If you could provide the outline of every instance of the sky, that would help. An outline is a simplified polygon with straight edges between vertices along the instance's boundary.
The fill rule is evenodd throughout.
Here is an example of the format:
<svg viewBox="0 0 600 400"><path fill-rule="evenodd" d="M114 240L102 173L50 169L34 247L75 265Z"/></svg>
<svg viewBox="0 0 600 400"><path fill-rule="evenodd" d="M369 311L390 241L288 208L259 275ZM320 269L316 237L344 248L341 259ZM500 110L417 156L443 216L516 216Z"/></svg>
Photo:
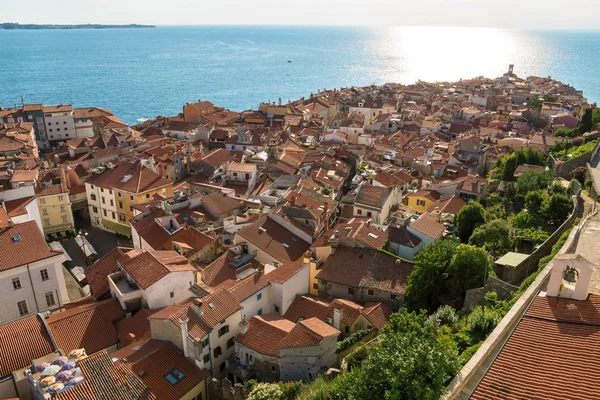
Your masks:
<svg viewBox="0 0 600 400"><path fill-rule="evenodd" d="M30 0L24 1L0 0L0 22L11 22L45 24L76 24L89 23L112 24L194 25L213 24L236 25L244 24L261 25L362 25L385 26L464 26L521 29L600 29L600 0L441 0L224 0Z"/></svg>

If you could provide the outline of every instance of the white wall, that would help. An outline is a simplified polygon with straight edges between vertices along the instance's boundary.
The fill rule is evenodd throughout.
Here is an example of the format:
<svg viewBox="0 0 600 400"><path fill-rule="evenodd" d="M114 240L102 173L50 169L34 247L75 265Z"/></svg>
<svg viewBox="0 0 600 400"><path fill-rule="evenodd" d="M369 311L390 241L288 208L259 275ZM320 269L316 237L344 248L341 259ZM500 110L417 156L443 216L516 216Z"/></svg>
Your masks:
<svg viewBox="0 0 600 400"><path fill-rule="evenodd" d="M245 321L249 321L253 316L259 315L257 311L262 310L261 316L272 312L272 289L270 284L263 289L240 302L240 304L242 307L242 317ZM258 301L258 295L260 294L261 299Z"/></svg>
<svg viewBox="0 0 600 400"><path fill-rule="evenodd" d="M211 356L213 372L213 376L220 379L227 375L227 369L220 373L220 364L229 358L235 351L235 345L228 349L227 348L227 341L237 335L240 331L241 313L241 309L225 319L224 323L217 323L213 328L209 335ZM229 325L229 332L218 338L218 330L225 325ZM214 358L214 349L220 346L222 351L221 356Z"/></svg>
<svg viewBox="0 0 600 400"><path fill-rule="evenodd" d="M29 273L26 265L11 269L0 273L0 306L0 324L4 324L43 311L56 309L62 304L69 300L63 273L63 268L62 263L64 259L64 255L58 255L48 259L29 264ZM26 301L29 314L21 317L16 303L23 300ZM56 305L48 306L44 295L48 292L53 292ZM18 277L21 283L21 288L15 290L13 287L12 279ZM40 270L47 269L49 280L42 281Z"/></svg>
<svg viewBox="0 0 600 400"><path fill-rule="evenodd" d="M194 282L195 271L181 271L177 272L172 272L162 279L143 291L143 297L147 304L149 309L156 309L161 308L178 303L190 297L189 288ZM170 292L173 292L174 297L170 297Z"/></svg>
<svg viewBox="0 0 600 400"><path fill-rule="evenodd" d="M47 136L50 141L64 140L65 141L77 137L74 119L74 116L71 112L66 115L59 115L63 113L59 113L55 114L45 114L45 124Z"/></svg>
<svg viewBox="0 0 600 400"><path fill-rule="evenodd" d="M282 284L272 283L273 289L273 304L280 307L280 314L283 316L297 295L307 294L309 290L309 265L307 264L292 277ZM274 295L277 291L277 296Z"/></svg>
<svg viewBox="0 0 600 400"><path fill-rule="evenodd" d="M331 366L336 360L335 349L336 351L337 335L323 339L319 345L294 348L290 348L280 349L280 377L281 381L286 382L291 381L310 380L315 378L319 372L322 366L327 367Z"/></svg>
<svg viewBox="0 0 600 400"><path fill-rule="evenodd" d="M434 239L408 226L407 229L409 232L417 236L421 239L421 246L424 247L431 243L435 241Z"/></svg>

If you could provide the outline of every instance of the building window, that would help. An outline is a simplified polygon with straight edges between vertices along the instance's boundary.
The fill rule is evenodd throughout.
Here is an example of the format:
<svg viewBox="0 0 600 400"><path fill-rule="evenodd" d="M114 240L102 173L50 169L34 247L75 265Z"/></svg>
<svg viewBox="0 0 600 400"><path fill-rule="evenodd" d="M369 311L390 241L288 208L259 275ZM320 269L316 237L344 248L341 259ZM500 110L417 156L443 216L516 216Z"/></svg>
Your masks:
<svg viewBox="0 0 600 400"><path fill-rule="evenodd" d="M121 201L119 201L119 208L122 209L123 209L123 202Z"/></svg>
<svg viewBox="0 0 600 400"><path fill-rule="evenodd" d="M150 198L150 194L148 193L147 192L145 196L147 199Z"/></svg>
<svg viewBox="0 0 600 400"><path fill-rule="evenodd" d="M51 219L47 218L43 220L45 221L44 222L45 226L50 226L50 220Z"/></svg>
<svg viewBox="0 0 600 400"><path fill-rule="evenodd" d="M278 312L279 314L280 310L279 306L274 306L274 310L277 314Z"/></svg>
<svg viewBox="0 0 600 400"><path fill-rule="evenodd" d="M94 206L92 208L94 213L98 213L98 208Z"/></svg>
<svg viewBox="0 0 600 400"><path fill-rule="evenodd" d="M170 298L174 298L174 292L172 292L174 291L170 292Z"/></svg>
<svg viewBox="0 0 600 400"><path fill-rule="evenodd" d="M29 314L29 313L26 301L24 300L22 301L17 302L17 306L19 311L20 316L23 316Z"/></svg>
<svg viewBox="0 0 600 400"><path fill-rule="evenodd" d="M111 189L109 189L109 194L112 195L113 194Z"/></svg>
<svg viewBox="0 0 600 400"><path fill-rule="evenodd" d="M425 206L425 201L421 199L417 199L417 206L418 206L422 207Z"/></svg>
<svg viewBox="0 0 600 400"><path fill-rule="evenodd" d="M375 295L374 294L374 291L372 290L367 290L367 294L371 296Z"/></svg>
<svg viewBox="0 0 600 400"><path fill-rule="evenodd" d="M230 326L226 325L222 327L218 330L218 337L220 337L229 332L229 327Z"/></svg>
<svg viewBox="0 0 600 400"><path fill-rule="evenodd" d="M355 292L354 288L348 288L348 294L354 295L355 293Z"/></svg>
<svg viewBox="0 0 600 400"><path fill-rule="evenodd" d="M257 301L261 300L262 296L262 293L258 293L260 294L257 294Z"/></svg>
<svg viewBox="0 0 600 400"><path fill-rule="evenodd" d="M105 204L105 198L103 197L101 198L102 204Z"/></svg>
<svg viewBox="0 0 600 400"><path fill-rule="evenodd" d="M216 359L216 357L220 357L222 355L222 351L220 346L217 346L213 351L213 355Z"/></svg>
<svg viewBox="0 0 600 400"><path fill-rule="evenodd" d="M207 355L204 355L203 360L206 364L207 363L210 361L210 354L206 354Z"/></svg>
<svg viewBox="0 0 600 400"><path fill-rule="evenodd" d="M263 312L262 313L262 308L258 310L257 314L260 316L261 316Z"/></svg>
<svg viewBox="0 0 600 400"><path fill-rule="evenodd" d="M115 212L112 212L112 219L116 219L116 215Z"/></svg>
<svg viewBox="0 0 600 400"><path fill-rule="evenodd" d="M119 220L123 222L127 221L126 220L125 215L121 214L119 214Z"/></svg>
<svg viewBox="0 0 600 400"><path fill-rule="evenodd" d="M48 271L47 269L43 269L39 271L41 272L40 273L42 281L46 281L49 280L49 276Z"/></svg>
<svg viewBox="0 0 600 400"><path fill-rule="evenodd" d="M104 190L103 188L102 188L100 188L100 192L102 192L103 194Z"/></svg>
<svg viewBox="0 0 600 400"><path fill-rule="evenodd" d="M107 211L108 210L104 209L103 210L104 217L107 217Z"/></svg>
<svg viewBox="0 0 600 400"><path fill-rule="evenodd" d="M207 346L208 346L209 342L209 339L207 338L201 341L201 347L203 348Z"/></svg>
<svg viewBox="0 0 600 400"><path fill-rule="evenodd" d="M313 283L313 289L318 290L318 283Z"/></svg>
<svg viewBox="0 0 600 400"><path fill-rule="evenodd" d="M117 192L118 197L122 197L122 193L121 192Z"/></svg>
<svg viewBox="0 0 600 400"><path fill-rule="evenodd" d="M94 185L90 185L92 190L94 189Z"/></svg>
<svg viewBox="0 0 600 400"><path fill-rule="evenodd" d="M90 196L91 200L96 201L97 199L96 195L95 194L91 194Z"/></svg>
<svg viewBox="0 0 600 400"><path fill-rule="evenodd" d="M53 292L47 292L46 294L45 292L45 297L48 308L49 307L56 305L56 303Z"/></svg>
<svg viewBox="0 0 600 400"><path fill-rule="evenodd" d="M64 196L63 195L59 195L58 197L58 201L62 202L64 200Z"/></svg>
<svg viewBox="0 0 600 400"><path fill-rule="evenodd" d="M46 208L42 208L42 215L48 215L48 212Z"/></svg>
<svg viewBox="0 0 600 400"><path fill-rule="evenodd" d="M46 199L42 197L40 197L39 200L40 204L44 204L46 203Z"/></svg>
<svg viewBox="0 0 600 400"><path fill-rule="evenodd" d="M234 346L235 343L234 342L233 338L230 338L227 342L227 349L229 349Z"/></svg>
<svg viewBox="0 0 600 400"><path fill-rule="evenodd" d="M219 365L219 369L221 373L222 372L225 371L226 367L226 365L225 361L223 362Z"/></svg>
<svg viewBox="0 0 600 400"><path fill-rule="evenodd" d="M370 212L367 212L367 217L370 217L368 218L372 217L372 212L368 211Z"/></svg>
<svg viewBox="0 0 600 400"><path fill-rule="evenodd" d="M130 200L133 201L134 200L134 196L132 195L130 195Z"/></svg>
<svg viewBox="0 0 600 400"><path fill-rule="evenodd" d="M66 216L62 216L62 222L64 223L68 223L68 217Z"/></svg>
<svg viewBox="0 0 600 400"><path fill-rule="evenodd" d="M349 334L350 333L350 329L349 326L346 326L345 329L345 334Z"/></svg>
<svg viewBox="0 0 600 400"><path fill-rule="evenodd" d="M133 212L133 207L131 204L129 207L131 212Z"/></svg>
<svg viewBox="0 0 600 400"><path fill-rule="evenodd" d="M65 212L65 206L61 205L60 208L60 212Z"/></svg>
<svg viewBox="0 0 600 400"><path fill-rule="evenodd" d="M271 372L271 373L275 374L276 372L276 367L273 365L270 366Z"/></svg>
<svg viewBox="0 0 600 400"><path fill-rule="evenodd" d="M111 199L110 202L111 207L114 207L114 200Z"/></svg>
<svg viewBox="0 0 600 400"><path fill-rule="evenodd" d="M22 287L20 280L20 278L13 278L12 281L13 289L16 290L21 289Z"/></svg>
<svg viewBox="0 0 600 400"><path fill-rule="evenodd" d="M184 374L178 369L177 368L173 368L172 370L167 373L164 377L171 385L175 385L176 384L184 378Z"/></svg>
<svg viewBox="0 0 600 400"><path fill-rule="evenodd" d="M64 122L62 123L66 125L67 122L66 121L62 121Z"/></svg>

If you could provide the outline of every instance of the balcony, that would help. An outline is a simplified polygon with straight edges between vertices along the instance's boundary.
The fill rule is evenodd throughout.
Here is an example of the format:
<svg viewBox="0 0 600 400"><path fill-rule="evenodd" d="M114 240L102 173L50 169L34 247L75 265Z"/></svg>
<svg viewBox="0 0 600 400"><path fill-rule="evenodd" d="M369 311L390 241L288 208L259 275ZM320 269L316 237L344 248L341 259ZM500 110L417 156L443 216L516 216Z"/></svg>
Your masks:
<svg viewBox="0 0 600 400"><path fill-rule="evenodd" d="M136 283L128 279L127 275L123 270L108 276L111 294L120 302L122 308L128 311L132 311L141 307L142 291L137 285Z"/></svg>

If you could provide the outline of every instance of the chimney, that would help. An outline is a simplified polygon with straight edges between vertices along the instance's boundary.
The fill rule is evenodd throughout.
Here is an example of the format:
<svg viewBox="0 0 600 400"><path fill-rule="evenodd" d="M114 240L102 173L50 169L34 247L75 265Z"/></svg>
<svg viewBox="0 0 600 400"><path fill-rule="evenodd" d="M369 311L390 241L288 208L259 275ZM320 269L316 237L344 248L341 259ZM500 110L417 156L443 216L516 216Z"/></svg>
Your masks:
<svg viewBox="0 0 600 400"><path fill-rule="evenodd" d="M296 197L293 193L290 199L290 206L293 206L291 207L295 206Z"/></svg>
<svg viewBox="0 0 600 400"><path fill-rule="evenodd" d="M183 347L184 355L187 359L189 356L189 340L188 338L189 334L188 327L188 323L189 319L187 318L182 318L184 319L179 319L179 321L181 325L181 331Z"/></svg>
<svg viewBox="0 0 600 400"><path fill-rule="evenodd" d="M307 250L304 254L303 261L305 264L310 262L311 257L312 259L312 254L310 250Z"/></svg>
<svg viewBox="0 0 600 400"><path fill-rule="evenodd" d="M278 105L281 106L282 104L282 99L280 98L278 98Z"/></svg>
<svg viewBox="0 0 600 400"><path fill-rule="evenodd" d="M202 316L203 313L202 308L202 300L198 298L197 298L193 300L194 306L194 310L198 316Z"/></svg>
<svg viewBox="0 0 600 400"><path fill-rule="evenodd" d="M334 309L333 321L333 325L335 329L341 330L341 322L343 315L343 309Z"/></svg>

